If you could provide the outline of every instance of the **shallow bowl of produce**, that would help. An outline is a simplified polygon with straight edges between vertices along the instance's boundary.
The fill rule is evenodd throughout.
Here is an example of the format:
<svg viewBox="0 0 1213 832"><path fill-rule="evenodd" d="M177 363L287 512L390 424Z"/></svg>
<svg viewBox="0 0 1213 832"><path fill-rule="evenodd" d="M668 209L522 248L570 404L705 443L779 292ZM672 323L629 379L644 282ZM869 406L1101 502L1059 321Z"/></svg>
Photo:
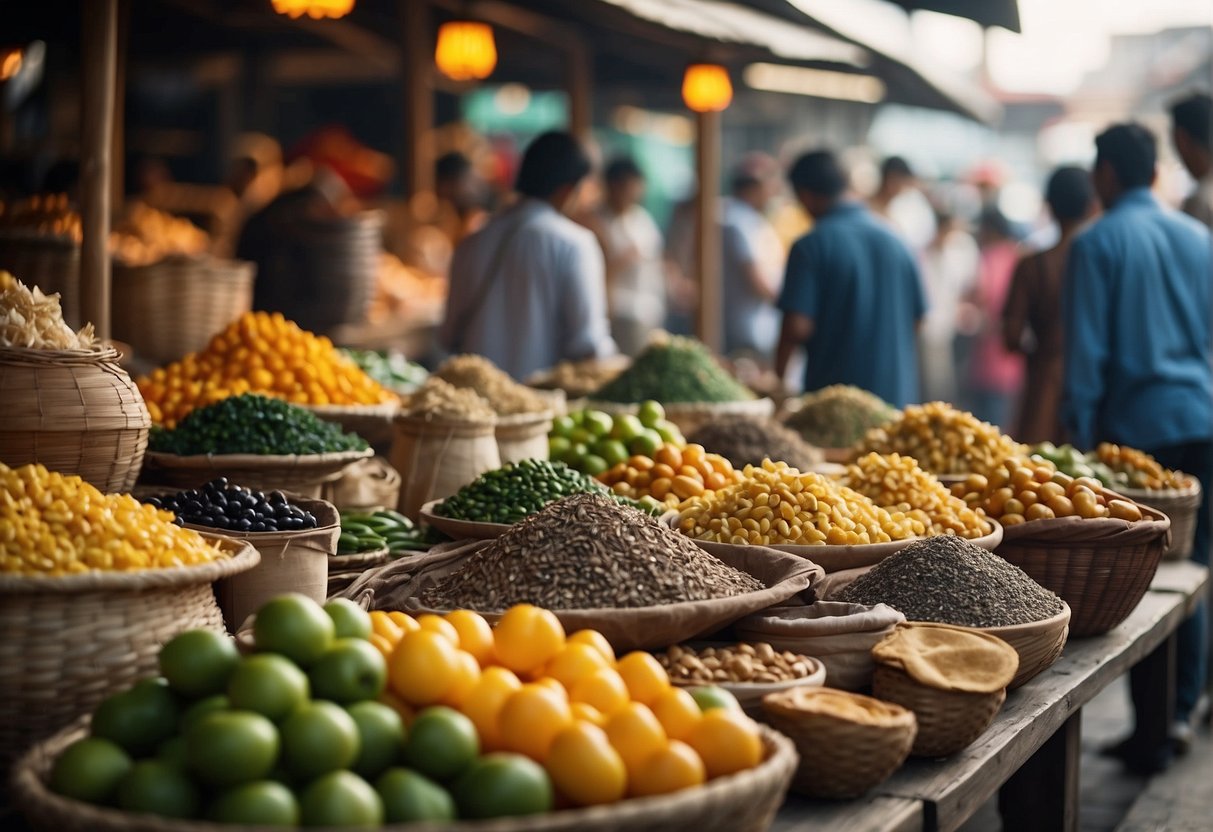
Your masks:
<svg viewBox="0 0 1213 832"><path fill-rule="evenodd" d="M451 832L621 832L632 829L648 832L682 832L688 828L703 832L758 832L768 829L782 803L799 760L794 744L783 735L760 724L764 760L754 768L711 780L702 786L653 797L630 798L613 804L580 809L558 810L548 814L435 824L393 824L382 827L387 830L442 829ZM12 797L35 831L44 832L228 832L236 827L197 820L176 820L145 814L137 814L77 801L52 792L47 784L55 758L69 745L87 734L83 725L75 725L32 748L14 767Z"/></svg>
<svg viewBox="0 0 1213 832"><path fill-rule="evenodd" d="M775 682L736 682L720 680L709 681L681 680L671 680L674 685L689 689L710 685L722 688L734 696L744 710L753 718L760 719L762 715L762 700L766 695L799 687L821 687L825 685L827 673L825 666L820 660L810 657L804 657L810 667L807 676Z"/></svg>
<svg viewBox="0 0 1213 832"><path fill-rule="evenodd" d="M264 491L289 490L312 497L317 497L324 482L337 478L348 465L374 455L374 450L368 449L305 455L203 454L186 456L150 451L145 455L142 476L146 483L188 488L198 487L220 476L224 476L245 486Z"/></svg>
<svg viewBox="0 0 1213 832"><path fill-rule="evenodd" d="M421 507L419 514L420 522L429 525L455 540L471 539L476 540L484 540L495 539L509 529L512 525L503 523L461 520L446 517L436 512L444 500L432 500Z"/></svg>
<svg viewBox="0 0 1213 832"><path fill-rule="evenodd" d="M1060 657L1068 637L1071 612L1069 605L1063 601L1061 612L1047 619L1010 626L978 628L1005 641L1013 647L1019 655L1019 667L1008 689L1013 689L1022 686L1048 668Z"/></svg>

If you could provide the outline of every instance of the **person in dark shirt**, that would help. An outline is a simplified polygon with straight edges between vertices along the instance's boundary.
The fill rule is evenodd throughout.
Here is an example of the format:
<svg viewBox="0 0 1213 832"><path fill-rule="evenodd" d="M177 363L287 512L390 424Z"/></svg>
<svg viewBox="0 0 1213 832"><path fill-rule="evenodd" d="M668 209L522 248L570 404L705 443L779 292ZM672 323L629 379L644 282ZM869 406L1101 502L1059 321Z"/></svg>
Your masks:
<svg viewBox="0 0 1213 832"><path fill-rule="evenodd" d="M927 309L917 263L905 244L861 203L846 197L847 178L835 156L826 150L804 154L793 166L788 177L799 201L816 222L812 230L792 245L778 307L784 312L775 370L782 379L795 349L802 346L808 351L803 388L808 392L834 384L850 384L872 392L899 408L919 400L916 330Z"/></svg>

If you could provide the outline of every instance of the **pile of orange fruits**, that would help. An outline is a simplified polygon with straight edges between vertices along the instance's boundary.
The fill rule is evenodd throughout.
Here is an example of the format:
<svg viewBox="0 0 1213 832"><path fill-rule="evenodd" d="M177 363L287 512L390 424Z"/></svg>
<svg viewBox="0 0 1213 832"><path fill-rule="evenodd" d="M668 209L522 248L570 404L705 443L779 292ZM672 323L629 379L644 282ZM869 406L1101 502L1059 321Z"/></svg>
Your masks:
<svg viewBox="0 0 1213 832"><path fill-rule="evenodd" d="M736 471L729 460L717 454L706 452L702 445L692 444L681 447L674 443L666 442L659 447L652 456L634 455L627 460L612 467L598 476L598 480L611 487L616 494L638 500L648 495L672 508L687 499L718 490L741 480L741 473Z"/></svg>
<svg viewBox="0 0 1213 832"><path fill-rule="evenodd" d="M372 612L372 642L387 658L389 691L383 699L409 722L420 708L442 704L459 710L475 724L483 750L521 753L544 766L558 794L571 806L610 804L626 797L663 794L701 785L710 779L757 766L764 757L758 726L732 702L703 710L688 690L672 686L666 671L652 655L638 650L617 659L609 641L595 630L582 630L568 635L552 612L525 603L508 609L494 629L475 612L460 610L441 616L426 613L415 618L400 612Z"/></svg>
<svg viewBox="0 0 1213 832"><path fill-rule="evenodd" d="M370 377L351 360L339 352L327 337L314 335L278 314L262 312L247 312L214 337L205 350L187 356L136 381L154 422L171 429L193 409L248 392L278 397L300 405L365 405L396 401L397 397Z"/></svg>

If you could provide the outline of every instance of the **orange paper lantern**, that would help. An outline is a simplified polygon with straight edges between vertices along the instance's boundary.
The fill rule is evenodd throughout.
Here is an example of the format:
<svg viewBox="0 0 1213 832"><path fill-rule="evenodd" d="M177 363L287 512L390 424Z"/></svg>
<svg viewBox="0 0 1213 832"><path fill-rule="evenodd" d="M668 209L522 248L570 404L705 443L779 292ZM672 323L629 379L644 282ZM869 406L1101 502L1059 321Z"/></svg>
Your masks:
<svg viewBox="0 0 1213 832"><path fill-rule="evenodd" d="M279 13L294 18L305 16L315 19L331 18L336 19L349 14L355 4L355 0L271 0L274 10Z"/></svg>
<svg viewBox="0 0 1213 832"><path fill-rule="evenodd" d="M457 81L482 80L492 74L497 62L497 53L492 28L485 23L462 21L443 23L439 29L435 54L435 62L439 70L448 77Z"/></svg>
<svg viewBox="0 0 1213 832"><path fill-rule="evenodd" d="M694 64L687 67L684 77L682 89L683 99L688 108L696 112L717 112L725 110L732 100L733 90L727 69L723 66L711 64Z"/></svg>

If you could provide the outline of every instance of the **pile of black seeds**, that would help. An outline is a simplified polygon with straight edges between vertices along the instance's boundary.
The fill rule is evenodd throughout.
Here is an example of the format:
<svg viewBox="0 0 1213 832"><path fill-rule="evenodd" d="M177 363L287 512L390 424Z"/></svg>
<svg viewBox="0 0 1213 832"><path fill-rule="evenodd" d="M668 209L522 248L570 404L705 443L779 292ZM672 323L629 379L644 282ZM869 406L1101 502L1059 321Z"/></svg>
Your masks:
<svg viewBox="0 0 1213 832"><path fill-rule="evenodd" d="M821 451L806 442L793 430L774 420L735 415L715 418L697 429L687 440L692 443L702 445L706 451L728 458L734 467L740 469L748 465L760 466L765 459L784 463L803 472L825 460Z"/></svg>
<svg viewBox="0 0 1213 832"><path fill-rule="evenodd" d="M523 602L551 609L631 608L734 596L766 588L756 579L721 562L672 529L644 513L597 494L577 494L551 504L516 525L469 558L461 568L421 593L422 604L435 609L466 608L481 611L498 611Z"/></svg>
<svg viewBox="0 0 1213 832"><path fill-rule="evenodd" d="M1062 612L1062 602L1058 596L1038 584L1020 569L1000 557L961 538L951 535L940 535L915 542L878 564L831 599L867 605L883 603L901 612L910 620L978 627L1008 626L1044 620Z"/></svg>

